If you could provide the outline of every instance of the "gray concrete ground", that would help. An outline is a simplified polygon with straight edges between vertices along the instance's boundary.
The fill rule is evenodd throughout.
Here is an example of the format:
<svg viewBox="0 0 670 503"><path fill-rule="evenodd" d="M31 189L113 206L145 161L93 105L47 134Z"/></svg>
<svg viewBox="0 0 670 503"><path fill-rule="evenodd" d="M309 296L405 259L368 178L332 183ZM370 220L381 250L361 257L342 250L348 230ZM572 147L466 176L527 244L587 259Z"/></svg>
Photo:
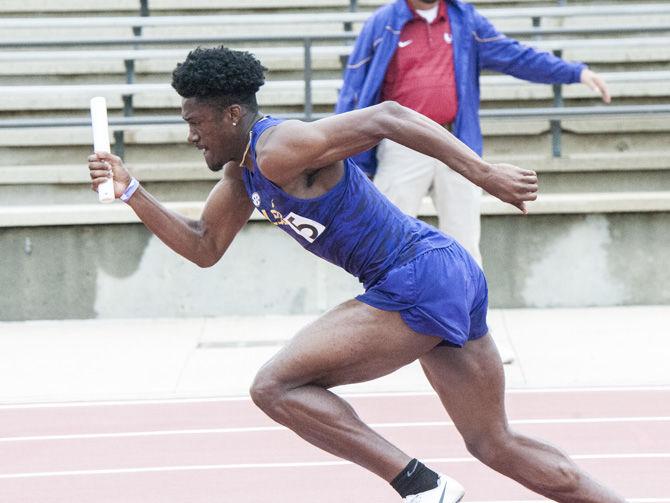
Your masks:
<svg viewBox="0 0 670 503"><path fill-rule="evenodd" d="M315 317L309 316L269 316L174 319L89 320L0 322L0 403L225 396L245 395L255 372L296 331ZM562 309L515 309L491 311L489 320L499 345L515 353L515 361L506 367L508 387L639 386L670 385L670 306L638 306L632 307ZM344 387L349 392L423 391L430 389L416 363L373 382Z"/></svg>

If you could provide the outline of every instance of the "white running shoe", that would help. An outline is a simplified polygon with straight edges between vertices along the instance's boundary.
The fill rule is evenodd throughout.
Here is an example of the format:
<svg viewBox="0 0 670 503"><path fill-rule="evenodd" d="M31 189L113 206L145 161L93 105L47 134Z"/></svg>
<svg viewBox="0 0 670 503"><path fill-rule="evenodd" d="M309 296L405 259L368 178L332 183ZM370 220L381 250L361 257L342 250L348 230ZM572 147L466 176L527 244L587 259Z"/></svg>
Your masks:
<svg viewBox="0 0 670 503"><path fill-rule="evenodd" d="M464 488L455 480L440 473L437 487L428 491L413 495L409 495L402 500L406 503L457 503L461 501L465 493Z"/></svg>

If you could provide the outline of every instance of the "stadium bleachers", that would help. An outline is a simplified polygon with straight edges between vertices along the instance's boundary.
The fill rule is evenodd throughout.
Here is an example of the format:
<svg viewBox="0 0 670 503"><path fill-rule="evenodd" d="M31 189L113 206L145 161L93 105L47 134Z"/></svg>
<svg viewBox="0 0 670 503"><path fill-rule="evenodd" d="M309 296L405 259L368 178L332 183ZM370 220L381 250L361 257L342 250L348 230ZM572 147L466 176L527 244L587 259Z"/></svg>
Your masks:
<svg viewBox="0 0 670 503"><path fill-rule="evenodd" d="M371 9L384 2L357 2L360 12L348 15L349 1L321 1L308 4L293 0L278 2L251 2L242 13L239 3L202 1L186 5L165 1L149 2L153 18L136 18L139 2L134 1L97 3L95 13L82 2L39 3L40 9L28 2L4 2L2 8L6 14L0 44L53 39L77 41L94 29L105 38L132 35L133 20L144 21L142 37L168 38L196 36L205 28L210 36L248 35L248 26L262 27L265 36L344 32L343 19L356 19L354 30ZM29 50L10 48L0 50L0 83L0 119L85 116L90 96L107 95L112 116L123 109L125 63L132 55L134 62L133 114L140 116L148 113L175 114L179 101L168 85L170 71L192 45L141 49L90 47L77 50L55 46ZM532 44L548 50L561 50L564 58L582 60L603 71L611 85L615 104L668 103L668 61L670 57L670 8L663 4L648 4L629 7L617 5L598 7L599 16L588 15L588 4L569 8L578 15L551 16L552 8L527 7L522 2L515 10L482 8L498 25L513 32L529 27L533 12L542 13L542 28L584 30L586 22L589 29L611 29L609 35L587 36L533 36ZM261 106L272 113L301 112L306 94L302 78L304 50L298 43L270 42L260 45L241 42L235 45L254 51L270 70L269 81L260 94ZM62 167L75 146L88 146L87 128L39 129L18 129L4 128L0 148L10 150L1 163L9 167L23 166L37 173L39 151L44 150ZM564 120L561 125L569 140L600 135L599 148L615 157L625 148L615 133L663 134L667 116L628 120L623 132L620 123L597 116ZM312 48L312 99L315 112L329 113L337 97L342 57L347 57L349 40ZM483 109L550 106L552 87L523 83L505 76L483 76L482 83ZM493 157L517 150L518 146L546 142L547 121L540 119L484 121L487 151ZM126 157L140 163L157 144L169 149L176 166L197 161L182 143L184 126L149 127L139 126L125 134ZM594 98L582 86L564 86L563 97L567 104L594 103ZM0 183L13 184L9 168L0 175ZM619 23L631 32L624 38L613 33ZM40 17L21 18L19 13L42 9ZM203 25L202 9L213 8L207 24ZM88 24L71 16L91 15ZM546 157L546 152L539 151L536 158ZM513 129L516 135L504 134ZM30 155L19 155L29 149Z"/></svg>
<svg viewBox="0 0 670 503"><path fill-rule="evenodd" d="M341 81L342 62L350 50L351 38L371 10L385 2L379 0L358 1L355 14L348 0L294 0L234 2L224 0L150 1L151 17L138 17L139 0L45 2L41 0L3 0L0 9L0 228L134 222L134 217L123 205L101 206L86 188L88 178L83 162L90 151L91 133L87 126L34 127L40 121L86 119L91 96L107 96L111 118L124 116L124 96L132 96L132 115L139 120L152 117L177 118L180 99L169 86L171 70L199 40L215 46L215 38L230 40L228 45L253 51L269 69L268 82L259 94L262 110L276 115L305 113L304 52L302 37L313 37L311 57L311 111L317 115L331 113ZM552 127L548 115L533 117L529 110L548 110L554 103L553 87L522 82L507 76L487 74L482 77L482 109L486 158L528 166L539 171L543 193L532 211L539 214L670 212L670 44L670 4L666 2L595 5L584 2L560 8L537 0L515 0L504 3L476 2L499 28L525 42L561 54L564 58L584 61L605 76L614 97L610 108L621 107L621 114L601 114L605 106L584 86L562 86L563 107L586 107L586 114L560 118L560 158L552 150ZM139 124L113 128L123 132L124 157L135 174L158 197L188 215L196 215L216 176L205 169L199 153L186 144L186 126L175 122L161 125ZM503 216L511 210L486 195L482 207L483 215ZM427 200L421 214L430 218L435 212ZM633 112L625 107L650 107L654 113ZM317 39L332 34L332 40Z"/></svg>

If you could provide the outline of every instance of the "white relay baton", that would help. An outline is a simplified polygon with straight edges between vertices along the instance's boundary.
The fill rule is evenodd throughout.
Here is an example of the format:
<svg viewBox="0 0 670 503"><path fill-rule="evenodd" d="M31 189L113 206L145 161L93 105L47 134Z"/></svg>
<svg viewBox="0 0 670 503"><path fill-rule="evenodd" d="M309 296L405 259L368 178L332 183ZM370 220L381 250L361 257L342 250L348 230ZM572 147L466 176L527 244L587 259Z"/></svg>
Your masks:
<svg viewBox="0 0 670 503"><path fill-rule="evenodd" d="M110 153L110 143L108 129L108 123L106 101L104 97L95 97L90 100L90 107L93 135L93 141L94 151L106 152ZM98 186L98 198L101 203L112 203L115 199L113 178L111 178Z"/></svg>

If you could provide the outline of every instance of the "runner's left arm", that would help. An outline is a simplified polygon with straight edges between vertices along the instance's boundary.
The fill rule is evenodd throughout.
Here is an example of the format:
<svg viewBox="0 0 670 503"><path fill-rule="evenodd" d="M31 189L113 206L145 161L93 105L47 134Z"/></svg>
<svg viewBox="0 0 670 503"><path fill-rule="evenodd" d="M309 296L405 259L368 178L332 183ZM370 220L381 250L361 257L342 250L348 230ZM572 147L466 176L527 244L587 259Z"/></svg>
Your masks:
<svg viewBox="0 0 670 503"><path fill-rule="evenodd" d="M507 164L490 164L441 126L425 116L394 102L384 102L378 105L333 116L315 122L287 121L272 129L259 139L256 150L258 162L266 176L280 185L305 171L325 167L373 147L385 137L412 149L438 159L492 195L515 206L525 213L525 202L535 200L537 196L537 177L534 171Z"/></svg>

